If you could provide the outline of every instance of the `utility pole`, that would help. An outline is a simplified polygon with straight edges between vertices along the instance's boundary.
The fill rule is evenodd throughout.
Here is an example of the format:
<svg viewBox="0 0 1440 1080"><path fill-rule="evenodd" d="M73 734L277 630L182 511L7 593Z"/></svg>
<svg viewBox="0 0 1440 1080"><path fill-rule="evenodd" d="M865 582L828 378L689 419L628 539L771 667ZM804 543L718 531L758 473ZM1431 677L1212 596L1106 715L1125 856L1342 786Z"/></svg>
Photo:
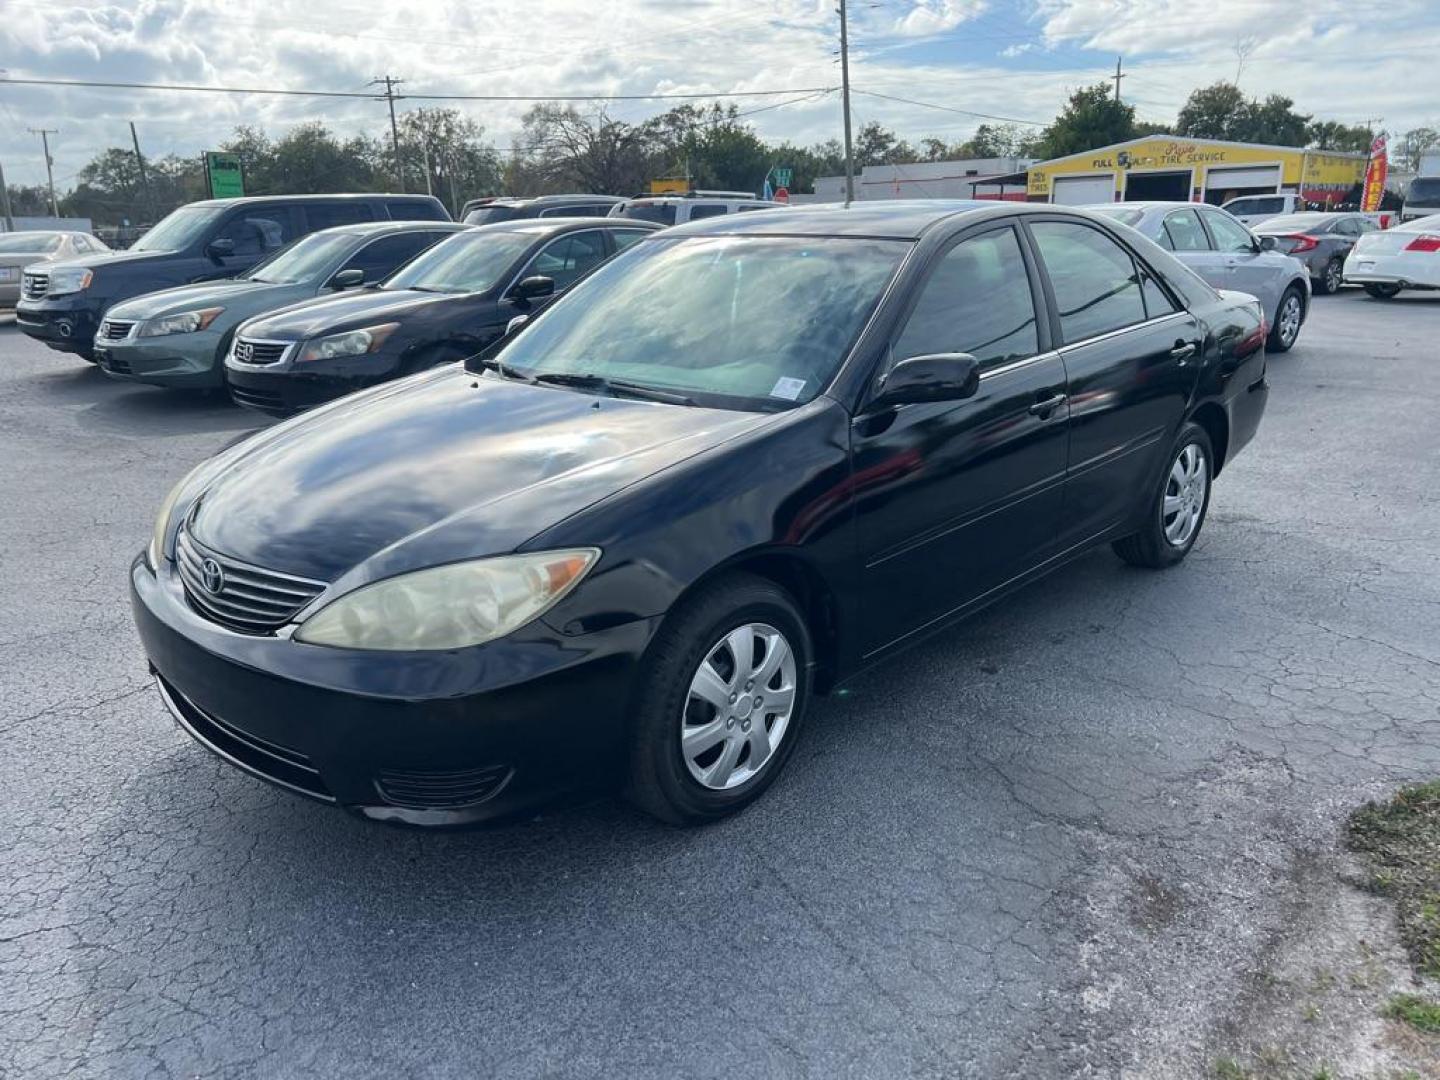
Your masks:
<svg viewBox="0 0 1440 1080"><path fill-rule="evenodd" d="M6 231L14 231L14 224L8 190L4 177L3 166L0 166L0 213L3 217Z"/></svg>
<svg viewBox="0 0 1440 1080"><path fill-rule="evenodd" d="M40 129L28 128L29 133L41 135L42 145L47 173L50 203L52 216L58 219L59 215L53 177L53 162L48 149L48 134L59 134L57 129Z"/></svg>
<svg viewBox="0 0 1440 1080"><path fill-rule="evenodd" d="M1125 76L1122 72L1122 58L1117 56L1115 75L1111 77L1115 84L1115 95L1114 100L1118 103L1121 97L1121 81Z"/></svg>
<svg viewBox="0 0 1440 1080"><path fill-rule="evenodd" d="M401 194L405 191L404 173L401 161L395 106L396 95L395 88L403 83L403 80L393 78L387 74L372 80L370 85L379 85L383 83L385 90L383 97L388 102L392 135L392 143L395 165L395 179Z"/></svg>
<svg viewBox="0 0 1440 1080"><path fill-rule="evenodd" d="M157 220L158 214L148 180L143 157L141 153L135 124L132 120L129 125L144 198L151 224Z"/></svg>
<svg viewBox="0 0 1440 1080"><path fill-rule="evenodd" d="M848 60L848 37L847 0L839 0L842 80L842 103L844 127L844 135L846 198L847 202L854 202L854 163L853 159L850 88Z"/></svg>
<svg viewBox="0 0 1440 1080"><path fill-rule="evenodd" d="M431 161L430 157L428 137L422 133L422 149L425 177L427 195L433 196L433 191L431 177Z"/></svg>

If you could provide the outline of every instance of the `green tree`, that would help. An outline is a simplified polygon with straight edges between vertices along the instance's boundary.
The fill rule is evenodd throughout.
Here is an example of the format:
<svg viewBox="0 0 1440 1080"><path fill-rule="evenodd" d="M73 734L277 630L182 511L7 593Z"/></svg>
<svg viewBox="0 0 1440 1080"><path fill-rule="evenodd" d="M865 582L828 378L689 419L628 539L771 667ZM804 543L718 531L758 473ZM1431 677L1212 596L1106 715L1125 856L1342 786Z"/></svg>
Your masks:
<svg viewBox="0 0 1440 1080"><path fill-rule="evenodd" d="M1178 115L1175 134L1195 138L1232 139L1240 117L1248 108L1248 103L1242 91L1231 82L1223 81L1192 91Z"/></svg>
<svg viewBox="0 0 1440 1080"><path fill-rule="evenodd" d="M1059 157L1134 138L1137 132L1133 106L1114 99L1112 90L1104 82L1074 91L1060 114L1043 132L1036 148L1038 156L1049 158Z"/></svg>
<svg viewBox="0 0 1440 1080"><path fill-rule="evenodd" d="M861 126L854 140L853 149L856 171L866 166L906 164L923 160L923 155L916 152L911 145L898 137L896 133L876 121L870 121Z"/></svg>
<svg viewBox="0 0 1440 1080"><path fill-rule="evenodd" d="M1309 124L1307 145L1316 149L1352 152L1368 152L1374 138L1374 133L1370 127L1363 125L1349 126L1333 121L1319 121Z"/></svg>
<svg viewBox="0 0 1440 1080"><path fill-rule="evenodd" d="M493 145L485 141L483 127L454 108L427 109L422 108L401 115L398 123L407 190L429 191L442 199L456 215L467 198L498 193L501 183L501 164ZM394 176L393 148L386 144L378 154L382 176L388 180Z"/></svg>
<svg viewBox="0 0 1440 1080"><path fill-rule="evenodd" d="M1418 169L1421 157L1424 152L1440 148L1440 132L1431 127L1419 127L1406 132L1398 141L1394 151L1396 161L1401 167L1411 170Z"/></svg>

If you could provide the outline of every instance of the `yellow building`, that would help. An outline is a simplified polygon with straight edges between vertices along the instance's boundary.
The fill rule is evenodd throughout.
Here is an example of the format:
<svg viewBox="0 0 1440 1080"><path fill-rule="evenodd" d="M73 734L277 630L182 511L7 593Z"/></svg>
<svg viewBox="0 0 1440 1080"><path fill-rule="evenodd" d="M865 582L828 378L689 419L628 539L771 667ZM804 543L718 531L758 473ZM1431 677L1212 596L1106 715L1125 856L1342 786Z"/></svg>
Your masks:
<svg viewBox="0 0 1440 1080"><path fill-rule="evenodd" d="M1145 136L1133 140L1035 164L1028 170L1028 200L1074 205L1116 201L1159 200L1202 201L1219 204L1238 195L1297 191L1313 203L1340 203L1365 174L1366 155L1170 136Z"/></svg>

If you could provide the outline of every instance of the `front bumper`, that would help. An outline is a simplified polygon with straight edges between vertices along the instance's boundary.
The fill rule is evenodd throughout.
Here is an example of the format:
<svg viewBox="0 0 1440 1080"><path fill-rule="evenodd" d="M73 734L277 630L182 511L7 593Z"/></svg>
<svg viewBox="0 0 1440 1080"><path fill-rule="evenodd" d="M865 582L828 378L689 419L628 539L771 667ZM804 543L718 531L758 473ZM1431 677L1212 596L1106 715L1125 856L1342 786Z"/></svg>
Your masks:
<svg viewBox="0 0 1440 1080"><path fill-rule="evenodd" d="M197 333L168 335L154 338L129 337L114 341L96 339L93 346L93 356L105 374L117 379L169 387L203 389L217 388L223 385L223 368L219 357L222 346L222 334L207 331Z"/></svg>
<svg viewBox="0 0 1440 1080"><path fill-rule="evenodd" d="M20 300L16 307L16 324L25 334L55 349L88 357L92 355L92 341L98 327L99 316L95 306L81 295L34 301Z"/></svg>
<svg viewBox="0 0 1440 1080"><path fill-rule="evenodd" d="M192 611L170 563L157 576L138 557L131 567L131 600L137 627L163 697L181 725L204 746L244 771L290 791L378 820L418 826L459 826L510 816L572 795L603 791L623 775L624 724L637 665L657 620L642 620L591 634L566 637L538 621L512 637L474 648L444 653L387 654L309 646L280 637L234 634Z"/></svg>
<svg viewBox="0 0 1440 1080"><path fill-rule="evenodd" d="M232 398L239 404L275 416L287 416L396 377L400 368L399 360L383 353L300 365L291 359L274 366L245 365L228 357L225 363L225 374Z"/></svg>

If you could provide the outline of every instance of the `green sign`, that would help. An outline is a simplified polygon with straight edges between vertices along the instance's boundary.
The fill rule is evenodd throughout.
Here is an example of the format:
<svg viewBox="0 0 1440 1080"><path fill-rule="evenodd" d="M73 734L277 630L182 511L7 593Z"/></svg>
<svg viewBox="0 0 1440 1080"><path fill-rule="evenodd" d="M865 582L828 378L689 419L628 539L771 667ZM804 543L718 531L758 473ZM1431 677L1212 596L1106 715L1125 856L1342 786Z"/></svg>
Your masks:
<svg viewBox="0 0 1440 1080"><path fill-rule="evenodd" d="M783 188L788 188L793 178L793 170L788 167L776 167L772 171L776 187Z"/></svg>
<svg viewBox="0 0 1440 1080"><path fill-rule="evenodd" d="M239 155L223 152L207 151L204 156L207 179L211 198L233 198L245 195L242 163Z"/></svg>

